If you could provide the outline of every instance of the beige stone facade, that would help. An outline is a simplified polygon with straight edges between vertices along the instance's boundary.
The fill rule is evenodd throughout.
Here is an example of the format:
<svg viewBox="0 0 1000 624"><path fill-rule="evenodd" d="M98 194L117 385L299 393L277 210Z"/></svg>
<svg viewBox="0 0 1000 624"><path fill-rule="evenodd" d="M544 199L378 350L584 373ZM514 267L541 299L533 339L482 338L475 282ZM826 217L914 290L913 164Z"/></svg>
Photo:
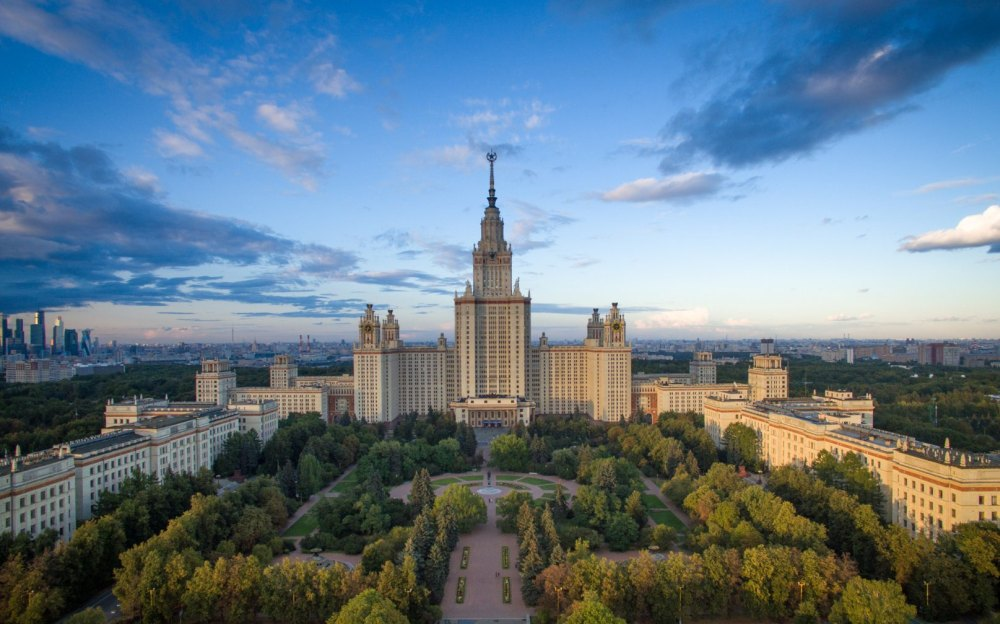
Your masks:
<svg viewBox="0 0 1000 624"><path fill-rule="evenodd" d="M779 399L788 397L788 373L783 363L781 356L771 353L753 356L753 362L748 372L748 383L750 387L750 400L755 401L761 401L769 399Z"/></svg>
<svg viewBox="0 0 1000 624"><path fill-rule="evenodd" d="M856 398L846 391L828 392L823 396L783 401L751 402L732 393L706 398L704 411L706 430L721 449L726 428L733 423L742 423L757 432L762 458L768 466L811 465L822 450L839 458L851 452L859 455L879 481L886 499L885 517L913 533L935 538L962 523L974 521L997 521L1000 514L1000 456L968 453L919 442L911 437L871 428L872 401L870 396Z"/></svg>

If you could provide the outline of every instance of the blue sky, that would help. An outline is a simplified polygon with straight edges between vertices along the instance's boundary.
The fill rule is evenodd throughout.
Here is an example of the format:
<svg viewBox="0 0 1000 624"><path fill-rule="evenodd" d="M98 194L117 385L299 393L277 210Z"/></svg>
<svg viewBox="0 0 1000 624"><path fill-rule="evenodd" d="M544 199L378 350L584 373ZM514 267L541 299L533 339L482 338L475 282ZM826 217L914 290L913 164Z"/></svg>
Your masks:
<svg viewBox="0 0 1000 624"><path fill-rule="evenodd" d="M405 339L422 340L453 330L452 296L471 275L471 256L487 191L486 150L497 150L497 191L522 288L533 293L533 331L564 339L583 337L588 309L620 302L633 337L1000 337L1000 6L993 2L644 2L590 1L431 3L74 2L3 1L0 10L0 311L13 314L44 308L107 339L159 342L237 340L352 339L365 302L396 309Z"/></svg>

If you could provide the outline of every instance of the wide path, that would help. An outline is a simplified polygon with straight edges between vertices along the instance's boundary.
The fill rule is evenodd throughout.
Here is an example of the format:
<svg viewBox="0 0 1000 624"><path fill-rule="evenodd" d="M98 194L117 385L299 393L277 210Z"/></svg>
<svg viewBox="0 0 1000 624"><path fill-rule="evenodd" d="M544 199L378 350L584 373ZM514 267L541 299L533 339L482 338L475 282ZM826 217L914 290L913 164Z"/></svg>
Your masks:
<svg viewBox="0 0 1000 624"><path fill-rule="evenodd" d="M295 549L290 553L282 555L274 559L272 563L277 564L284 560L312 560L325 559L329 561L342 563L351 568L359 564L361 559L361 555L351 555L343 553L324 553L312 555L301 552L300 547L301 537L286 537L295 543ZM285 526L279 531L279 535L283 534L297 521L310 511L314 505L327 496L338 496L339 492L333 492L332 489L354 471L355 466L353 465L321 490L309 498L288 520Z"/></svg>

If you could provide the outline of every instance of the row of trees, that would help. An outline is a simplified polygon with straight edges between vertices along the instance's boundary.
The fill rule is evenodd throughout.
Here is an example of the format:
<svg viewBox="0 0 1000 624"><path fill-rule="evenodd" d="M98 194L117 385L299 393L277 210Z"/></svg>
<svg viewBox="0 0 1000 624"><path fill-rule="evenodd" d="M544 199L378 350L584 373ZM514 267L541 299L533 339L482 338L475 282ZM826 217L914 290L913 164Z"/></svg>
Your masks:
<svg viewBox="0 0 1000 624"><path fill-rule="evenodd" d="M137 473L125 480L119 492L107 492L99 502L96 518L81 525L70 540L58 543L54 533L33 542L23 533L11 539L7 533L0 537L0 553L4 561L0 569L0 597L0 622L37 622L50 621L83 602L95 591L110 584L121 553L126 549L147 539L167 526L169 520L187 509L193 496L201 496L214 491L211 475L204 471L196 475L167 475L159 485L150 477ZM275 509L276 516L283 521L284 516Z"/></svg>
<svg viewBox="0 0 1000 624"><path fill-rule="evenodd" d="M5 450L12 454L17 445L25 453L46 449L62 442L100 434L105 406L109 397L130 397L137 395L162 397L168 395L174 400L189 401L194 399L194 367L179 365L140 365L130 367L122 374L80 377L62 381L37 384L6 384L0 381L0 454Z"/></svg>
<svg viewBox="0 0 1000 624"><path fill-rule="evenodd" d="M856 624L905 624L916 612L906 601L898 584L866 580L858 576L850 559L777 545L761 545L745 550L710 547L701 553L689 554L669 552L662 561L655 561L647 552L626 562L613 562L590 553L582 540L566 556L566 562L548 566L535 577L534 584L538 596L539 620L552 621L574 603L588 601L587 592L594 591L596 600L624 622L671 622L686 618L713 618L747 616L760 620L817 622L821 619ZM576 603L574 611L585 608Z"/></svg>
<svg viewBox="0 0 1000 624"><path fill-rule="evenodd" d="M174 619L183 607L186 584L203 564L238 554L252 554L262 563L269 562L273 556L283 551L283 543L276 533L287 521L288 513L284 497L273 478L261 477L246 482L237 489L220 496L198 494L192 497L190 509L171 521L163 531L121 554L119 567L114 571L115 583L113 590L121 605L123 616L131 618L141 617L145 621L168 621Z"/></svg>
<svg viewBox="0 0 1000 624"><path fill-rule="evenodd" d="M988 522L959 525L953 533L941 535L936 543L920 535L913 536L901 526L885 523L871 505L861 503L856 496L825 482L818 471L811 473L792 467L782 467L771 472L769 486L774 493L794 504L801 514L826 526L828 530L827 544L833 551L851 556L865 577L891 580L903 586L910 601L919 607L921 616L933 620L944 620L988 613L996 608L1000 587L1000 527Z"/></svg>

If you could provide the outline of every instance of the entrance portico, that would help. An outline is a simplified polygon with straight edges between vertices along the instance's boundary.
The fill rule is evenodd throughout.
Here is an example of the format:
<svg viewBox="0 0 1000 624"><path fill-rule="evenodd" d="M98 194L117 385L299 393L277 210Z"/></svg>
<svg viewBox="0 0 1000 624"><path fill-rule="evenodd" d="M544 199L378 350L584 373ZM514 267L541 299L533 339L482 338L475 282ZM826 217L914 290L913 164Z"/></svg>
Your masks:
<svg viewBox="0 0 1000 624"><path fill-rule="evenodd" d="M534 408L534 403L522 397L486 396L488 397L469 397L449 403L449 407L454 414L456 422L469 424L474 427L496 427L509 428L519 423L526 426L531 424Z"/></svg>

